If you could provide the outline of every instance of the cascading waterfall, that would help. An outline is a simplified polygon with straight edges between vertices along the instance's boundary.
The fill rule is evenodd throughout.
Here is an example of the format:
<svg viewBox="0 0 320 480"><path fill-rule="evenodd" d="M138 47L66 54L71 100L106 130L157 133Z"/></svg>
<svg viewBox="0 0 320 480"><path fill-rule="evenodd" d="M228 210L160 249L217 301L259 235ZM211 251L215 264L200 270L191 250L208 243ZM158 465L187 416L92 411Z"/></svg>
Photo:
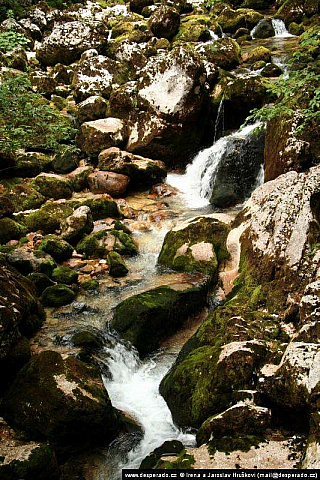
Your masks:
<svg viewBox="0 0 320 480"><path fill-rule="evenodd" d="M225 137L221 138L210 147L198 153L191 164L187 166L185 175L171 174L167 175L167 183L179 189L182 193L187 205L191 208L200 208L209 205L209 202L216 175L217 169L226 150L234 138L245 137L260 125L260 123L256 123Z"/></svg>
<svg viewBox="0 0 320 480"><path fill-rule="evenodd" d="M109 369L112 376L111 380L104 378L104 382L114 407L126 412L138 421L144 430L144 435L139 445L129 452L126 461L119 464L114 479L118 478L121 468L138 468L142 460L153 450L167 440L177 439L190 446L195 444L195 438L193 434L184 433L174 425L170 411L165 401L158 391L160 382L171 366L176 355L160 353L156 356L141 361L136 351L117 341L114 347L106 348Z"/></svg>
<svg viewBox="0 0 320 480"><path fill-rule="evenodd" d="M279 19L273 18L272 21L272 25L274 29L275 33L275 37L292 37L293 35L288 32L285 25L283 21Z"/></svg>

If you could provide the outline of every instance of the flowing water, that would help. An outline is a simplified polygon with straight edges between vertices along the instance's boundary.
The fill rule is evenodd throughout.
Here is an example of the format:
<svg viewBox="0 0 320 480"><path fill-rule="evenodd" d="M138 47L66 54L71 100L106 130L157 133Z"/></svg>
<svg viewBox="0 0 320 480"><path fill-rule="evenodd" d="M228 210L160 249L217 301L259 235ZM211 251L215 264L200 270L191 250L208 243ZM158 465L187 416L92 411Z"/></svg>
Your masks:
<svg viewBox="0 0 320 480"><path fill-rule="evenodd" d="M293 37L293 35L288 32L285 25L283 21L279 19L273 18L272 21L272 25L274 29L275 33L275 37L280 37L284 38L289 37Z"/></svg>

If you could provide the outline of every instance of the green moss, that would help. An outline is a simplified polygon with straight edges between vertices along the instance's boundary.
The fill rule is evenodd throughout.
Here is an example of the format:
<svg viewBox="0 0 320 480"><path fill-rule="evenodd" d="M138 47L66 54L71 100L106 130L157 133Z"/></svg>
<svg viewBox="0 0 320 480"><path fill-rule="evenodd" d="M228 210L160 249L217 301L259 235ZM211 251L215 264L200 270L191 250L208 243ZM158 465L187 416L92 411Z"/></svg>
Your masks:
<svg viewBox="0 0 320 480"><path fill-rule="evenodd" d="M68 285L72 285L73 283L77 283L78 279L78 273L74 270L68 267L64 266L60 266L56 268L55 268L52 273L52 278L55 282Z"/></svg>
<svg viewBox="0 0 320 480"><path fill-rule="evenodd" d="M91 291L95 291L99 289L99 282L96 280L89 280L81 283L81 287L82 289L90 292Z"/></svg>
<svg viewBox="0 0 320 480"><path fill-rule="evenodd" d="M172 461L168 461L160 459L155 467L155 469L190 469L195 464L195 460L194 456L189 454L184 450L178 455L177 459Z"/></svg>
<svg viewBox="0 0 320 480"><path fill-rule="evenodd" d="M107 260L109 267L109 274L114 277L122 277L128 274L128 269L120 254L116 252L112 251L114 252L109 252L107 256Z"/></svg>
<svg viewBox="0 0 320 480"><path fill-rule="evenodd" d="M67 179L63 177L59 177L58 175L48 175L40 175L32 182L34 186L44 197L48 198L52 198L56 200L65 198L66 199L71 198L72 194L72 187L71 182Z"/></svg>
<svg viewBox="0 0 320 480"><path fill-rule="evenodd" d="M97 234L92 234L84 237L76 246L76 251L81 254L82 254L87 258L99 258L104 256L105 250L105 246L99 242L99 240L96 235Z"/></svg>
<svg viewBox="0 0 320 480"><path fill-rule="evenodd" d="M14 206L14 211L17 212L26 210L39 208L45 201L45 197L38 192L28 181L22 181L12 185L6 190L5 196L11 200ZM6 184L3 181L2 184Z"/></svg>
<svg viewBox="0 0 320 480"><path fill-rule="evenodd" d="M63 306L72 302L75 298L75 294L70 288L65 285L56 285L46 288L43 292L40 300L44 306L55 307Z"/></svg>
<svg viewBox="0 0 320 480"><path fill-rule="evenodd" d="M72 342L74 346L89 349L96 349L101 348L102 344L102 340L95 334L92 331L88 330L83 330L83 331L76 333L72 338Z"/></svg>
<svg viewBox="0 0 320 480"><path fill-rule="evenodd" d="M267 48L262 46L258 46L249 51L248 55L247 60L248 63L253 64L259 61L261 61L270 62L271 56L271 51Z"/></svg>
<svg viewBox="0 0 320 480"><path fill-rule="evenodd" d="M30 232L40 231L44 235L48 234L53 233L60 228L62 220L66 218L72 214L73 210L71 205L67 203L62 203L48 202L38 210L25 215L22 215L21 218L27 227Z"/></svg>
<svg viewBox="0 0 320 480"><path fill-rule="evenodd" d="M214 455L218 451L228 454L234 451L239 450L244 452L248 452L253 446L257 448L261 442L265 441L264 437L260 435L236 435L235 437L225 436L221 438L217 439L211 439L208 444L208 450L210 455Z"/></svg>
<svg viewBox="0 0 320 480"><path fill-rule="evenodd" d="M0 219L0 244L6 244L8 241L13 240L18 240L22 237L27 233L27 230L25 226L18 223L12 219L10 218L4 218Z"/></svg>
<svg viewBox="0 0 320 480"><path fill-rule="evenodd" d="M55 283L46 275L42 273L34 272L32 272L26 277L34 283L40 295L46 288L47 288Z"/></svg>
<svg viewBox="0 0 320 480"><path fill-rule="evenodd" d="M102 219L109 217L114 218L119 218L122 216L118 208L117 203L113 200L108 199L104 198L92 198L77 202L74 203L74 209L84 205L89 207L93 216L93 220L97 220Z"/></svg>
<svg viewBox="0 0 320 480"><path fill-rule="evenodd" d="M69 243L55 235L48 235L42 239L39 245L38 244L38 249L42 250L52 256L57 262L61 262L68 259L72 256L73 251L73 247Z"/></svg>
<svg viewBox="0 0 320 480"><path fill-rule="evenodd" d="M173 40L174 41L192 42L205 41L210 39L210 34L209 29L211 26L211 20L209 16L203 15L191 15L193 16L183 18L181 21L178 33L176 35Z"/></svg>
<svg viewBox="0 0 320 480"><path fill-rule="evenodd" d="M132 239L128 234L121 230L113 230L109 233L115 237L116 237L116 241L113 248L114 251L122 255L130 255L130 256L138 254L138 249L136 245L134 243Z"/></svg>

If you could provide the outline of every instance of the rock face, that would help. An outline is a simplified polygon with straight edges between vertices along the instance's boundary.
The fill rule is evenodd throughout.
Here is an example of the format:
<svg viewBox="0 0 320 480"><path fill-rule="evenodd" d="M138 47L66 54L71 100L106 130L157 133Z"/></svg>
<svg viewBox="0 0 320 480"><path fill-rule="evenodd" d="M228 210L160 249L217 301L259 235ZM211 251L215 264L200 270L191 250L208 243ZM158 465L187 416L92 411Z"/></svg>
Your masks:
<svg viewBox="0 0 320 480"><path fill-rule="evenodd" d="M99 169L126 175L130 178L130 187L139 186L150 186L160 182L166 177L166 170L163 162L149 159L123 151L115 147L114 147L101 151L99 158Z"/></svg>
<svg viewBox="0 0 320 480"><path fill-rule="evenodd" d="M88 176L88 182L90 191L95 194L107 193L113 196L117 197L121 196L125 193L130 180L128 176L117 173L111 172L98 171L93 173Z"/></svg>
<svg viewBox="0 0 320 480"><path fill-rule="evenodd" d="M0 341L1 390L5 387L7 382L23 365L29 359L30 351L27 343L26 348L18 348L23 346L22 342L25 337L30 338L35 331L40 327L44 319L44 314L39 302L37 292L33 284L5 262L0 261L0 322L1 326Z"/></svg>
<svg viewBox="0 0 320 480"><path fill-rule="evenodd" d="M108 118L83 123L78 134L77 139L79 147L89 156L96 156L103 150L110 147L120 145L125 140L125 127L123 121L117 118L108 117Z"/></svg>
<svg viewBox="0 0 320 480"><path fill-rule="evenodd" d="M215 41L204 43L196 47L196 51L207 61L212 63L225 70L229 70L239 65L241 61L241 49L236 40L226 37L225 38L219 39Z"/></svg>
<svg viewBox="0 0 320 480"><path fill-rule="evenodd" d="M159 287L131 297L117 305L111 325L121 336L132 343L137 349L142 357L158 348L161 341L176 331L191 314L195 312L203 305L206 289L206 277L199 275L190 276L185 278L185 283L174 285Z"/></svg>
<svg viewBox="0 0 320 480"><path fill-rule="evenodd" d="M11 387L6 393L3 399L3 415L10 424L27 432L34 438L44 438L63 449L73 450L82 449L91 444L95 444L102 440L111 440L117 432L120 422L116 413L112 406L107 393L103 385L98 369L88 365L72 357L64 359L58 353L51 351L45 351L33 357L20 373Z"/></svg>
<svg viewBox="0 0 320 480"><path fill-rule="evenodd" d="M70 64L78 60L83 52L92 48L102 48L107 42L106 32L103 24L97 22L89 23L91 22L72 21L56 25L48 37L46 37L37 49L37 58L44 66L53 65L59 63L66 64Z"/></svg>
<svg viewBox="0 0 320 480"><path fill-rule="evenodd" d="M175 270L186 272L198 271L208 275L212 281L217 281L218 264L227 259L229 255L226 246L226 240L229 230L225 224L209 217L199 217L180 225L166 234L159 257L158 262Z"/></svg>
<svg viewBox="0 0 320 480"><path fill-rule="evenodd" d="M166 6L161 6L154 11L151 16L149 20L149 27L152 32L157 38L161 38L172 39L177 32L179 28L180 20L180 16L177 10L173 8Z"/></svg>

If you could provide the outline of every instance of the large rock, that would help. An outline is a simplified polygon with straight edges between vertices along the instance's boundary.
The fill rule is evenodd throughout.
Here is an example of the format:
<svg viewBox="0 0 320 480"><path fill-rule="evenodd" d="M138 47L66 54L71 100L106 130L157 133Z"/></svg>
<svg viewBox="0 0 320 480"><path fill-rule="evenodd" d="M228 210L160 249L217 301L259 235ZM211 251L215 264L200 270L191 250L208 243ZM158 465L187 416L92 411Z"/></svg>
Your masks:
<svg viewBox="0 0 320 480"><path fill-rule="evenodd" d="M102 151L99 155L99 162L98 166L100 170L104 170L127 175L130 179L130 186L150 186L163 180L166 176L166 170L163 162L149 159L120 150L119 148L114 147Z"/></svg>
<svg viewBox="0 0 320 480"><path fill-rule="evenodd" d="M304 16L309 17L316 15L319 11L319 4L318 0L285 0L282 5L276 13L276 17L281 19L285 22L287 26L292 22L300 23Z"/></svg>
<svg viewBox="0 0 320 480"><path fill-rule="evenodd" d="M106 114L107 107L107 103L102 97L97 95L92 95L94 96L90 96L80 103L75 107L75 114L77 119L80 124L85 122L92 121L100 119L105 118Z"/></svg>
<svg viewBox="0 0 320 480"><path fill-rule="evenodd" d="M253 38L257 38L260 39L272 37L276 34L275 33L272 23L270 19L262 19L257 25L252 32L252 33Z"/></svg>
<svg viewBox="0 0 320 480"><path fill-rule="evenodd" d="M0 391L4 388L7 382L16 372L30 356L30 352L24 355L22 351L17 349L25 337L31 337L34 332L40 327L44 319L44 314L39 302L37 292L33 284L5 262L0 261L0 323L1 327L0 332L0 370L1 374Z"/></svg>
<svg viewBox="0 0 320 480"><path fill-rule="evenodd" d="M13 426L25 431L35 439L46 439L64 450L79 450L103 440L110 441L116 434L119 428L119 419L109 400L108 394L103 385L98 369L82 362L73 357L63 359L60 354L52 351L46 351L34 356L18 375L15 381L5 395L2 402L3 417Z"/></svg>
<svg viewBox="0 0 320 480"><path fill-rule="evenodd" d="M101 49L107 42L107 33L103 24L98 22L71 21L60 24L56 24L49 36L44 39L37 49L37 58L44 66L53 65L59 63L66 64L70 64L78 60L83 52L89 49L96 48Z"/></svg>
<svg viewBox="0 0 320 480"><path fill-rule="evenodd" d="M6 244L8 241L13 240L18 240L25 235L27 231L25 226L20 224L11 218L6 217L0 219L0 244Z"/></svg>
<svg viewBox="0 0 320 480"><path fill-rule="evenodd" d="M81 206L74 210L74 212L70 216L66 218L62 225L62 230L61 234L63 239L67 242L74 244L78 243L81 238L85 235L91 233L93 229L93 220L90 208L87 206Z"/></svg>
<svg viewBox="0 0 320 480"><path fill-rule="evenodd" d="M196 47L196 50L203 59L218 66L219 67L225 70L229 70L239 65L241 61L241 49L236 40L226 37L214 41L201 44Z"/></svg>
<svg viewBox="0 0 320 480"><path fill-rule="evenodd" d="M222 28L224 33L234 33L240 28L246 27L244 28L252 29L259 21L263 19L263 15L253 10L249 9L242 9L242 8L235 10L227 7L222 10L217 19Z"/></svg>
<svg viewBox="0 0 320 480"><path fill-rule="evenodd" d="M26 275L33 272L43 273L50 276L52 272L56 265L52 257L44 252L33 252L30 248L26 247L27 248L17 248L10 253L7 257L8 262L20 272L21 274Z"/></svg>
<svg viewBox="0 0 320 480"><path fill-rule="evenodd" d="M82 151L83 151L90 156L96 156L104 149L115 146L118 146L123 143L126 137L126 131L124 122L117 118L109 117L107 118L83 123L78 134L77 139L78 144Z"/></svg>
<svg viewBox="0 0 320 480"><path fill-rule="evenodd" d="M131 342L142 356L152 352L158 348L162 340L170 335L180 328L186 319L202 307L206 293L207 287L206 277L197 274L186 276L184 282L166 286L159 287L131 297L117 305L115 309L111 325L123 338Z"/></svg>
<svg viewBox="0 0 320 480"><path fill-rule="evenodd" d="M178 34L174 37L174 41L195 42L205 42L211 38L210 30L211 24L211 20L209 16L205 15L193 15L182 18L179 29Z"/></svg>
<svg viewBox="0 0 320 480"><path fill-rule="evenodd" d="M33 182L34 186L37 188L39 192L47 198L59 199L63 198L67 199L72 197L72 187L70 181L66 178L56 174L43 173L38 175Z"/></svg>
<svg viewBox="0 0 320 480"><path fill-rule="evenodd" d="M175 270L186 272L198 271L208 275L212 281L217 281L217 276L219 263L227 259L229 255L226 246L226 240L229 230L227 226L215 219L208 217L199 217L180 225L167 233L159 256L158 262Z"/></svg>
<svg viewBox="0 0 320 480"><path fill-rule="evenodd" d="M73 251L73 247L67 242L63 239L55 235L48 235L42 239L38 246L39 249L47 253L53 257L57 262L61 262L69 259L72 255Z"/></svg>
<svg viewBox="0 0 320 480"><path fill-rule="evenodd" d="M130 180L128 176L117 173L111 172L98 171L93 173L88 176L88 182L90 191L95 194L100 194L107 193L113 196L117 197L121 196L126 192L129 181Z"/></svg>
<svg viewBox="0 0 320 480"><path fill-rule="evenodd" d="M159 6L152 14L149 20L149 27L153 34L158 38L163 38L172 39L177 32L179 28L180 22L180 16L178 11L174 8L166 6Z"/></svg>

